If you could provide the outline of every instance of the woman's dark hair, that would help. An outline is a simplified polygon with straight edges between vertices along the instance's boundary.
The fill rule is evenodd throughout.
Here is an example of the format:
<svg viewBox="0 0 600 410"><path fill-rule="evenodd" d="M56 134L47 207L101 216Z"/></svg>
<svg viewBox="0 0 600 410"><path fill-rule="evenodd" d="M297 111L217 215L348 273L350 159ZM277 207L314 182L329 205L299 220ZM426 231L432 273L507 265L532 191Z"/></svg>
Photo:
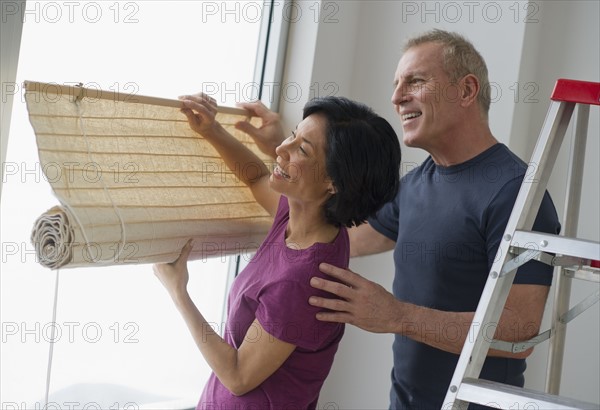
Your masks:
<svg viewBox="0 0 600 410"><path fill-rule="evenodd" d="M325 97L311 100L304 107L303 118L316 113L323 115L327 119L326 140L326 171L337 192L324 203L326 220L337 227L343 225L349 227L363 223L386 203L394 198L398 189L401 152L398 137L390 124L365 105L342 97Z"/></svg>

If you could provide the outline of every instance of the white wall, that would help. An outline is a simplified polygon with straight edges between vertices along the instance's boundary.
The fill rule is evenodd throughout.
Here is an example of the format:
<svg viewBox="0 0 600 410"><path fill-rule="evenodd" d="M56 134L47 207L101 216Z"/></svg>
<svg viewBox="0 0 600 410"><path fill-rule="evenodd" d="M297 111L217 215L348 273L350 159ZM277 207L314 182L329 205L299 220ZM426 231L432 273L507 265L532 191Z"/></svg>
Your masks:
<svg viewBox="0 0 600 410"><path fill-rule="evenodd" d="M390 103L393 76L404 38L436 27L461 32L473 41L487 62L495 92L490 114L490 125L495 136L525 159L529 157L548 106L551 87L558 76L599 81L600 67L598 55L598 1L497 2L345 1L321 1L322 9L317 22L314 12L315 2L300 1L306 17L291 27L291 39L286 68L286 81L301 81L308 97L310 89L334 82L337 87L337 93L365 102L390 121L400 136L402 130ZM330 376L323 389L320 402L321 408L366 409L387 408L390 382L392 335L371 335L349 325ZM598 403L598 307L594 312L586 312L576 325L586 330L588 337L577 336L577 352L573 342L567 349L567 362L563 379L563 394ZM598 241L598 187L593 182L599 174L597 165L585 164L592 180L584 180L585 194L582 212L582 235ZM391 253L351 260L352 269L390 288L393 277L393 263ZM527 386L541 388L545 375L545 353L541 347L533 356L527 374ZM300 109L306 98L293 104L283 102L281 112L289 125L298 123ZM404 170L424 159L425 153L419 150L403 148ZM555 174L549 188L561 209L563 169ZM598 135L597 109L592 109L590 135ZM588 145L592 157L599 152L597 139ZM575 373L582 370L585 361L587 373L581 378ZM330 90L321 89L321 95L327 95Z"/></svg>
<svg viewBox="0 0 600 410"><path fill-rule="evenodd" d="M24 8L25 1L13 1L0 4L0 18L2 21L0 28L1 55L0 62L0 83L1 91L0 114L0 165L0 197L4 178L4 165L8 144L8 136L10 128L11 117L13 102L13 96L17 91L16 77L23 23L22 22L20 11Z"/></svg>

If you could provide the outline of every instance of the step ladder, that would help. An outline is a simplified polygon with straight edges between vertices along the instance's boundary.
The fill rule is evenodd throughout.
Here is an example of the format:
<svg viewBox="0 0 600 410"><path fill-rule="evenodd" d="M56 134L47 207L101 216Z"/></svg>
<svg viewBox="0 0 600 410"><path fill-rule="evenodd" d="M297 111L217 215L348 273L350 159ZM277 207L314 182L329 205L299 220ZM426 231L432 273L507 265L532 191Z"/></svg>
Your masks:
<svg viewBox="0 0 600 410"><path fill-rule="evenodd" d="M566 329L566 324L575 317L598 301L600 295L597 291L569 310L570 286L573 278L599 282L600 272L600 243L575 238L578 224L586 138L590 105L600 105L600 83L560 79L556 83L551 99L551 104L531 159L526 181L522 183L498 250L497 258L492 266L471 326L469 333L478 337L466 340L444 401L443 409L466 409L470 402L505 409L596 409L598 405L558 396ZM555 296L551 329L527 341L514 343L490 340L485 334L486 324L498 322L514 279L517 268L532 259L556 266ZM480 372L490 347L516 353L524 351L547 339L551 340L549 354L546 390L544 393L479 379ZM531 231L554 164L576 105L578 110L574 139L572 145L565 206L562 222L564 237Z"/></svg>

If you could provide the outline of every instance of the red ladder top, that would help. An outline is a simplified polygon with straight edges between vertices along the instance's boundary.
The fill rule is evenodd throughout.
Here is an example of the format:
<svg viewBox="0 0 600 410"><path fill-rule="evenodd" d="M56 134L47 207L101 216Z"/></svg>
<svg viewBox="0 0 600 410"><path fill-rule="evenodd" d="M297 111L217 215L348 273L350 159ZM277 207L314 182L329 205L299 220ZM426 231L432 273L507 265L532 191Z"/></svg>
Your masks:
<svg viewBox="0 0 600 410"><path fill-rule="evenodd" d="M558 79L551 97L551 100L558 101L562 101L586 104L600 105L600 83L566 79Z"/></svg>

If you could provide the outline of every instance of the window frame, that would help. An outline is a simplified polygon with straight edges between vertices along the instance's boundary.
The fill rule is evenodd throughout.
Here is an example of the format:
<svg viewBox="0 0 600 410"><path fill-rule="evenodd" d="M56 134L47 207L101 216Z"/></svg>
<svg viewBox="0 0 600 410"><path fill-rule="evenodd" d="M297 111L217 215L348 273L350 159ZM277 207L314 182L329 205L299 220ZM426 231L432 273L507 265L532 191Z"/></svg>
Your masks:
<svg viewBox="0 0 600 410"><path fill-rule="evenodd" d="M264 11L268 6L269 12L265 20L266 12L262 17L257 50L257 57L255 61L254 78L259 90L258 98L269 108L276 111L278 107L281 90L281 84L285 59L285 51L290 23L289 19L285 18L285 9L290 7L292 0L279 1L272 0L268 2L261 2ZM15 18L13 26L3 24L3 61L10 61L12 71L6 70L3 63L3 71L9 75L8 82L16 85L18 58L14 58L15 53L18 57L21 45L21 36L23 28L23 18ZM232 282L247 261L243 255L228 257L228 274L223 298L225 302ZM11 103L13 95L7 96L8 104L3 103L2 110L3 121L2 132L2 162L5 163L9 134L9 121L4 121L5 116L10 119L12 112ZM15 35L8 38L9 48L5 47L5 28L10 29ZM226 319L226 303L223 303L222 324ZM4 175L2 175L2 182L0 182L0 198L2 191L2 186L4 182ZM19 1L20 7L25 7L25 1ZM9 51L11 58L4 58ZM1 172L4 173L4 165ZM55 342L49 342L50 346ZM54 297L56 302L56 292Z"/></svg>

